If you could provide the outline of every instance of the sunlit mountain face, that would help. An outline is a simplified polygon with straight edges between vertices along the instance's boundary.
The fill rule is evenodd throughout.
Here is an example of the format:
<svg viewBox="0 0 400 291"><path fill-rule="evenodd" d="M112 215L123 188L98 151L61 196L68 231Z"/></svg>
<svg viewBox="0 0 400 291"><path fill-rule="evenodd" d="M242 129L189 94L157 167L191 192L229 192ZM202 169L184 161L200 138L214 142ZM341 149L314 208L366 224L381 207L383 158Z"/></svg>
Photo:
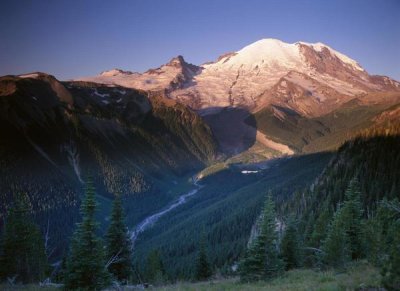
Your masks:
<svg viewBox="0 0 400 291"><path fill-rule="evenodd" d="M142 74L123 71L118 69L102 72L99 76L83 78L80 80L134 88L161 95L186 105L197 112L213 130L222 150L231 154L240 152L253 143L257 143L281 154L290 154L296 152L312 152L335 148L355 132L376 122L374 118L388 110L392 113L400 99L400 83L388 77L370 75L356 61L324 44L299 42L291 44L275 39L262 39L245 47L237 52L223 54L215 61L198 66L189 64L180 55L158 69L151 69Z"/></svg>

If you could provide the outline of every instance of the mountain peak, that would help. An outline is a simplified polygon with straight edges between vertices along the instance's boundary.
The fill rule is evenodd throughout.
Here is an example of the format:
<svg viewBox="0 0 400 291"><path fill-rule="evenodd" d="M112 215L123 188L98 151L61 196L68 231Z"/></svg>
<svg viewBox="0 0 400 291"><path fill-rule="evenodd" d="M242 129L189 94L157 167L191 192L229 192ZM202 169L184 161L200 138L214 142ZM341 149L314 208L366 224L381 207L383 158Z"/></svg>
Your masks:
<svg viewBox="0 0 400 291"><path fill-rule="evenodd" d="M183 56L181 55L179 55L175 57L170 60L166 65L169 66L178 67L182 67L187 65L189 64L185 61Z"/></svg>
<svg viewBox="0 0 400 291"><path fill-rule="evenodd" d="M100 76L110 77L114 76L123 75L129 75L133 74L133 73L129 71L125 71L120 69L115 68L115 69L105 71L101 72Z"/></svg>
<svg viewBox="0 0 400 291"><path fill-rule="evenodd" d="M277 39L267 38L255 42L239 50L234 56L230 55L224 58L220 58L217 63L221 65L230 67L234 69L242 67L263 67L267 66L272 67L276 66L293 68L298 66L301 59L299 49L294 45L286 43Z"/></svg>
<svg viewBox="0 0 400 291"><path fill-rule="evenodd" d="M286 43L278 39L272 38L264 38L257 41L256 41L249 45L249 46L254 45L260 46L264 46L277 45L284 44Z"/></svg>
<svg viewBox="0 0 400 291"><path fill-rule="evenodd" d="M170 60L167 64L163 65L161 68L165 69L169 68L170 69L171 67L175 69L177 69L185 75L190 76L188 75L192 75L199 70L199 67L190 63L186 62L182 55L178 55Z"/></svg>

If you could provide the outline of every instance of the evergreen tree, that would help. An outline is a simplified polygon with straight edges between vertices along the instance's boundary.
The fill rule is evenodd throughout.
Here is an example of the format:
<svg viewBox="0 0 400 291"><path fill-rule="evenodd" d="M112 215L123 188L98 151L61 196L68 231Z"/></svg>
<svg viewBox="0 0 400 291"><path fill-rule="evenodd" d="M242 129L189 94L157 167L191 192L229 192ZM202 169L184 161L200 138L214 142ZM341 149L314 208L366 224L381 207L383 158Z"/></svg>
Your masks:
<svg viewBox="0 0 400 291"><path fill-rule="evenodd" d="M121 199L120 195L116 195L113 205L111 216L111 221L106 235L107 249L106 256L107 260L110 260L108 268L109 272L120 282L124 282L126 283L132 271L132 261L131 242L129 237L127 228L124 222L124 217Z"/></svg>
<svg viewBox="0 0 400 291"><path fill-rule="evenodd" d="M393 240L390 249L389 255L387 261L386 261L382 270L382 280L384 287L388 290L400 290L400 223L397 221L395 228Z"/></svg>
<svg viewBox="0 0 400 291"><path fill-rule="evenodd" d="M381 222L376 215L368 220L365 224L365 246L366 250L367 258L369 262L376 266L380 266L382 262L382 258L384 257L385 243L382 228Z"/></svg>
<svg viewBox="0 0 400 291"><path fill-rule="evenodd" d="M323 248L325 252L324 259L325 263L334 267L343 267L350 260L360 259L365 254L364 250L365 246L364 241L364 231L365 231L362 219L362 205L360 201L360 188L357 180L353 179L350 183L346 191L344 204L335 214L332 222L329 228L326 240L325 240Z"/></svg>
<svg viewBox="0 0 400 291"><path fill-rule="evenodd" d="M90 178L86 184L85 197L81 205L82 222L77 224L77 228L72 238L70 253L67 259L67 268L65 276L65 285L66 289L95 290L99 290L107 286L110 281L110 275L106 269L105 256L103 246L100 240L96 235L97 224L95 220L96 203L95 198L95 189Z"/></svg>
<svg viewBox="0 0 400 291"><path fill-rule="evenodd" d="M257 281L263 279L265 274L264 264L265 262L265 242L256 238L252 242L246 252L243 259L241 261L239 267L240 274L240 278L242 282L248 282Z"/></svg>
<svg viewBox="0 0 400 291"><path fill-rule="evenodd" d="M205 280L209 278L212 274L212 272L207 258L206 249L206 238L204 234L203 234L201 239L200 244L198 255L196 261L196 271L195 276L196 280Z"/></svg>
<svg viewBox="0 0 400 291"><path fill-rule="evenodd" d="M43 239L39 229L36 225L32 223L29 213L30 209L27 196L24 193L16 197L15 204L6 220L4 235L2 242L2 251L0 259L0 271L1 279L11 278L15 277L16 281L24 283L37 282L44 279L48 268L47 259Z"/></svg>
<svg viewBox="0 0 400 291"><path fill-rule="evenodd" d="M346 231L344 227L345 223L344 220L346 216L344 214L343 208L340 208L334 215L333 220L328 229L327 239L323 242L323 246L322 248L324 253L323 258L323 262L327 265L337 268L344 267L351 259L351 252L349 240Z"/></svg>
<svg viewBox="0 0 400 291"><path fill-rule="evenodd" d="M165 271L164 267L160 254L158 250L152 250L149 254L147 259L146 270L146 278L148 282L155 284L162 284L165 280Z"/></svg>
<svg viewBox="0 0 400 291"><path fill-rule="evenodd" d="M286 271L291 269L300 267L302 263L302 253L301 244L299 236L297 232L297 227L294 218L290 217L287 224L284 235L281 242L281 249L282 257L285 263Z"/></svg>
<svg viewBox="0 0 400 291"><path fill-rule="evenodd" d="M359 183L357 179L353 179L350 183L346 191L345 196L345 202L343 208L344 216L345 214L344 222L346 233L348 237L350 245L351 257L353 260L362 258L364 255L364 242L363 240L364 236L363 232L364 228L362 219L363 209L361 201L361 194L360 187Z"/></svg>
<svg viewBox="0 0 400 291"><path fill-rule="evenodd" d="M391 231L393 224L397 218L396 212L390 207L387 205L394 205L394 206L398 205L398 201L394 200L389 202L387 199L383 199L383 200L379 202L377 207L376 212L373 216L369 218L365 224L365 233L364 231L365 238L364 238L367 257L368 261L372 263L377 266L382 266L384 259L388 255L390 246L392 245L393 235Z"/></svg>
<svg viewBox="0 0 400 291"><path fill-rule="evenodd" d="M386 202L386 205L388 212L392 212L393 216L393 220L387 231L387 240L386 244L389 245L389 250L387 258L383 264L382 273L382 280L384 287L388 290L400 290L400 205L397 199L391 202Z"/></svg>
<svg viewBox="0 0 400 291"><path fill-rule="evenodd" d="M326 236L329 224L332 218L332 211L330 206L329 205L329 199L326 199L326 202L323 204L321 213L320 214L315 222L314 228L310 239L310 245L313 247L318 248L320 247L323 240Z"/></svg>
<svg viewBox="0 0 400 291"><path fill-rule="evenodd" d="M310 213L308 217L303 217L302 222L302 231L301 235L302 239L305 243L305 245L315 247L313 243L312 244L313 240L314 228L316 220L314 216L314 213ZM319 259L315 252L313 250L312 252L308 249L304 249L305 255L304 253L304 257L303 264L308 267L311 267L316 265Z"/></svg>
<svg viewBox="0 0 400 291"><path fill-rule="evenodd" d="M278 235L276 227L276 220L275 207L270 194L267 197L262 214L262 220L260 232L256 239L252 243L244 258L241 263L240 270L241 276L241 280L245 282L256 280L273 278L281 273L284 265L282 260L279 256L278 239Z"/></svg>

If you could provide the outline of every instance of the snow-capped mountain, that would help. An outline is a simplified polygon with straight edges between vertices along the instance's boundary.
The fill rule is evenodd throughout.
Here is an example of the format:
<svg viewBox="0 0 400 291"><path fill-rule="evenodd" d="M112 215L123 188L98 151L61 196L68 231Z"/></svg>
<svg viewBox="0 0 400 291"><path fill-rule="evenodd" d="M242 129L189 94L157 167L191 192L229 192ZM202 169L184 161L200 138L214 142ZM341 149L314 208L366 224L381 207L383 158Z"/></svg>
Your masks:
<svg viewBox="0 0 400 291"><path fill-rule="evenodd" d="M167 64L157 69L150 70L142 74L115 70L104 72L98 76L80 79L100 83L113 84L150 91L165 91L168 97L181 101L194 109L200 109L203 114L208 113L207 108L224 107L243 107L254 112L271 105L276 105L291 109L304 116L320 116L338 108L343 104L356 97L363 101L362 97L372 92L393 91L400 91L400 83L387 77L381 76L371 76L354 60L321 43L312 43L298 42L291 44L274 39L262 39L245 47L237 52L222 55L217 61L204 64L199 67L186 63L181 56L173 59Z"/></svg>
<svg viewBox="0 0 400 291"><path fill-rule="evenodd" d="M80 78L79 81L88 81L110 85L116 85L148 91L156 91L173 90L179 88L184 83L188 82L197 74L201 67L199 67L186 63L181 55L174 58L168 63L156 69L151 69L142 74L116 69L102 72L100 75L93 77Z"/></svg>

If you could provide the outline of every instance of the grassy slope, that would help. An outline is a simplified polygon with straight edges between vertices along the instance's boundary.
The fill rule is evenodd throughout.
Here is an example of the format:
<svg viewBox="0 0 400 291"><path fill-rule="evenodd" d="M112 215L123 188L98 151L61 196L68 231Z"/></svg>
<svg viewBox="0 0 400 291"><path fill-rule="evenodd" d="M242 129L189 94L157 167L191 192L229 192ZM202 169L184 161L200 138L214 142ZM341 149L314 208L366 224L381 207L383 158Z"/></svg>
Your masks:
<svg viewBox="0 0 400 291"><path fill-rule="evenodd" d="M377 269L363 262L350 266L347 271L339 273L331 270L330 271L320 272L308 269L301 269L289 271L283 276L268 282L259 282L248 284L243 284L238 282L238 278L226 279L195 283L178 283L174 285L153 288L153 290L162 290L166 291L171 290L219 290L250 290L248 291L257 290L286 291L294 290L292 291L327 290L354 290L358 288L375 287L380 287L380 275Z"/></svg>
<svg viewBox="0 0 400 291"><path fill-rule="evenodd" d="M336 272L332 270L321 272L309 269L300 269L289 271L283 276L267 282L262 281L248 284L240 283L238 278L217 279L209 281L192 283L188 282L181 282L171 285L156 287L150 287L149 290L178 291L189 291L194 290L198 291L205 290L209 291L236 290L240 291L245 290L251 291L256 290L285 291L334 290L355 290L359 288L377 288L381 286L380 283L381 277L378 270L365 262L353 263L345 272ZM28 291L39 290L44 290L48 291L57 290L61 290L60 288L50 287L42 287L35 285L10 286L3 284L0 289L5 291L12 290L24 290ZM119 290L137 290L130 288L122 288Z"/></svg>

